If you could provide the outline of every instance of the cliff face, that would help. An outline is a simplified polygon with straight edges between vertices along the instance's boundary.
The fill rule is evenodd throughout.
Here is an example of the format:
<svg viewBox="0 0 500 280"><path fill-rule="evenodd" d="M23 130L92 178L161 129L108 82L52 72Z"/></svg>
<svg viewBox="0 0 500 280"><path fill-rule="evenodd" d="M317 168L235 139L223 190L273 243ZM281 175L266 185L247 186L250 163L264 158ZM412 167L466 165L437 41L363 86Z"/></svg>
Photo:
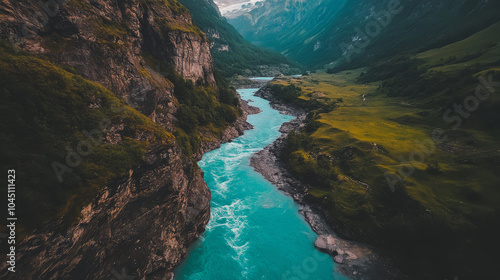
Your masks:
<svg viewBox="0 0 500 280"><path fill-rule="evenodd" d="M203 33L193 25L188 11L175 1L141 1L137 0L117 1L98 0L86 1L74 1L60 0L63 4L52 6L44 6L35 1L20 1L1 0L2 18L0 25L0 34L14 45L29 52L46 56L57 63L73 68L85 78L99 83L140 107L142 112L149 116L153 114L157 105L165 107L170 114L174 109L169 102L173 99L171 85L155 73L155 60L161 60L171 64L180 75L195 82L200 79L207 84L216 85L213 73L213 63L209 50L209 44ZM152 58L148 65L143 57Z"/></svg>
<svg viewBox="0 0 500 280"><path fill-rule="evenodd" d="M179 264L191 244L205 228L210 216L210 192L204 181L202 172L191 158L186 157L174 140L172 145L150 145L141 163L128 171L130 175L109 181L97 197L82 210L79 220L67 230L60 231L62 219L55 220L31 233L17 248L16 273L8 273L3 261L0 274L2 279L126 279L130 275L138 279L171 279L173 267ZM176 1L110 0L60 1L54 6L41 6L38 1L0 0L0 40L9 42L21 53L40 55L65 69L104 86L123 98L131 105L170 132L174 131L176 106L173 85L155 65L159 61L169 63L179 75L194 82L216 87L208 41L203 33L193 25L188 11ZM247 126L244 114L233 127L227 128L222 138L202 146L203 151L214 148L240 134ZM113 124L118 140L124 129L123 124ZM114 140L107 139L112 145Z"/></svg>
<svg viewBox="0 0 500 280"><path fill-rule="evenodd" d="M204 183L201 170L183 157L179 148L174 147L168 149L152 150L147 154L144 163L130 172L129 176L107 186L94 202L84 208L80 222L62 234L57 232L58 222L50 223L26 238L18 248L18 255L16 273L4 273L1 279L107 279L119 276L134 276L138 279L170 279L172 268L181 261L191 243L202 233L209 218L210 192Z"/></svg>

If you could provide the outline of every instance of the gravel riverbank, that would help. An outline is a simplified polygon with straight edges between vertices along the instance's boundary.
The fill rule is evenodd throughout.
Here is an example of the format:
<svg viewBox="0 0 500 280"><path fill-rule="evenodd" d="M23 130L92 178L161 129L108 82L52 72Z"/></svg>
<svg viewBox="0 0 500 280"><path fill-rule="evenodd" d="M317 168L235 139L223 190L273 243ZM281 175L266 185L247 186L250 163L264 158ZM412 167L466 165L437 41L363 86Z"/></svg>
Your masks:
<svg viewBox="0 0 500 280"><path fill-rule="evenodd" d="M329 253L337 264L336 269L350 279L382 279L386 280L395 279L407 279L392 264L390 261L376 253L372 247L356 242L343 239L326 223L321 210L317 206L308 204L305 198L308 191L308 186L298 181L288 172L280 159L286 138L291 131L298 129L305 125L306 115L305 111L282 104L274 99L268 88L264 86L255 95L261 97L270 101L273 108L284 114L292 115L297 118L281 126L280 131L283 134L275 142L256 154L251 159L251 166L279 189L294 199L300 206L300 212L311 226L314 231L319 235L314 245L320 250Z"/></svg>

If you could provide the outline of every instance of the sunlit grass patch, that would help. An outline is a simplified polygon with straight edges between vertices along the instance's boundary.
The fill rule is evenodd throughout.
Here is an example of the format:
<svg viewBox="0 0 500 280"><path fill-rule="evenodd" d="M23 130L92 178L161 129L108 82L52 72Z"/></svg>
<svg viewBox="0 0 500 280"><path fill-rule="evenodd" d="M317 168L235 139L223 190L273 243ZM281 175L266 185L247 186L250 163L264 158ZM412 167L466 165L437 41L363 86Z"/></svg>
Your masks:
<svg viewBox="0 0 500 280"><path fill-rule="evenodd" d="M294 84L302 89L301 99L311 101L315 99L343 99L334 110L318 114L311 120L319 124L313 132L303 132L289 144L288 149L293 151L295 146L299 148L289 165L303 180L313 180L306 173L314 173L314 178L319 177L320 184L308 181L312 185L309 193L312 199L324 206L335 220L349 227L376 228L382 224L399 222L383 220L391 206L384 205L392 195L384 173L400 174L402 188L396 196L407 205L416 204L404 210L414 214L420 211L450 228L470 228L473 219L496 210L500 199L500 178L494 175L496 171L495 163L500 157L497 138L481 129L474 129L474 122L466 122L460 131L450 130L443 121L441 111L420 105L430 101L419 103L407 97L389 97L377 91L379 83L355 84L356 79L365 69L359 69L335 74L317 73L300 78L285 79L275 82L283 85ZM442 125L449 138L443 147L432 141L432 130ZM431 151L424 150L420 145L424 140L435 145ZM401 170L412 170L408 173L401 175Z"/></svg>
<svg viewBox="0 0 500 280"><path fill-rule="evenodd" d="M363 103L363 95L367 96L374 93L377 87L376 85L363 85L355 84L355 79L366 69L361 68L356 70L346 71L333 75L325 73L316 73L312 75L298 78L283 79L274 81L271 83L285 85L292 84L302 87L303 92L300 98L306 100L316 99L317 100L321 100L326 98L333 101L341 101L344 106L361 106Z"/></svg>
<svg viewBox="0 0 500 280"><path fill-rule="evenodd" d="M383 107L379 106L375 107L346 107L340 106L339 108L329 113L321 115L320 122L325 125L312 135L311 137L331 139L335 137L332 133L332 128L347 132L351 137L361 141L367 142L382 146L390 152L395 154L399 153L410 152L415 149L414 139L424 139L428 137L426 133L420 129L393 121L391 118L395 118L401 115L402 111L410 112L414 110L404 108L387 106Z"/></svg>

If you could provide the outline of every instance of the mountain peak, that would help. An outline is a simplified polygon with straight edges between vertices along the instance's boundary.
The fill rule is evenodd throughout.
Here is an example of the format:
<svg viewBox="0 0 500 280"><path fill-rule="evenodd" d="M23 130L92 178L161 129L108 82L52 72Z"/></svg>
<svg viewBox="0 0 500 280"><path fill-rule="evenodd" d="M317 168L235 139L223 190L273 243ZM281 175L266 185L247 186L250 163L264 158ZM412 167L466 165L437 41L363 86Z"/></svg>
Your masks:
<svg viewBox="0 0 500 280"><path fill-rule="evenodd" d="M249 12L254 9L262 6L263 0L216 0L215 3L218 7L222 15L227 18L234 18Z"/></svg>

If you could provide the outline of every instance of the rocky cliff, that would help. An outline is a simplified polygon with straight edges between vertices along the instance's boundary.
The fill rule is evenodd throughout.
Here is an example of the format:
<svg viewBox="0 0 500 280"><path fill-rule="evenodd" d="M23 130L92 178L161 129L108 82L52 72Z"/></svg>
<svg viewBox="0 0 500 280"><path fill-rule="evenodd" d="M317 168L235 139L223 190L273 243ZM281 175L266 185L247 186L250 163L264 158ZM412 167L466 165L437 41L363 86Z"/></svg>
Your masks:
<svg viewBox="0 0 500 280"><path fill-rule="evenodd" d="M203 231L209 219L210 192L195 161L201 154L242 133L248 126L245 120L247 114L242 114L234 125L228 127L219 135L206 135L211 144L202 144L200 152L190 158L184 154L174 138L168 145L154 142L144 126L149 122L137 116L134 122L139 122L140 132L133 133L132 140L143 141L148 146L139 163L132 166L126 176L118 176L99 186L100 193L82 209L78 220L65 228L62 218L54 219L27 236L17 247L16 274L8 272L3 261L0 274L2 279L128 279L171 279L172 271L186 253L189 246ZM188 11L175 0L161 1L128 0L120 1L103 0L67 1L21 1L1 0L0 5L0 39L23 56L41 58L57 65L65 75L95 82L114 92L117 96L161 126L167 134L175 131L178 102L174 94L174 84L165 77L173 73L200 86L217 89L208 41L203 33L193 25ZM126 121L112 119L112 130L104 136L108 148L127 139L131 131ZM104 110L106 101L98 100L86 100L89 110ZM160 63L171 65L168 74L158 67Z"/></svg>
<svg viewBox="0 0 500 280"><path fill-rule="evenodd" d="M209 219L210 192L204 183L201 170L185 159L179 148L173 147L169 149L150 150L142 165L131 170L128 176L109 184L94 201L83 209L80 221L63 233L56 231L59 221L48 224L27 237L19 246L16 273L3 272L2 279L104 279L118 276L134 276L138 279L170 279L172 268L181 261L191 243L199 237Z"/></svg>
<svg viewBox="0 0 500 280"><path fill-rule="evenodd" d="M44 5L37 1L15 1L1 0L2 18L0 25L1 38L8 38L12 45L34 54L48 56L50 60L72 68L85 78L99 83L122 96L133 104L137 103L143 113L149 116L154 115L156 106L165 106L170 114L174 109L169 102L173 100L171 84L156 73L156 61L165 61L173 65L174 70L184 77L196 81L200 79L207 84L215 85L213 70L213 63L209 50L209 44L203 33L193 25L188 11L176 1L93 1L50 1ZM145 58L152 58L148 62Z"/></svg>

